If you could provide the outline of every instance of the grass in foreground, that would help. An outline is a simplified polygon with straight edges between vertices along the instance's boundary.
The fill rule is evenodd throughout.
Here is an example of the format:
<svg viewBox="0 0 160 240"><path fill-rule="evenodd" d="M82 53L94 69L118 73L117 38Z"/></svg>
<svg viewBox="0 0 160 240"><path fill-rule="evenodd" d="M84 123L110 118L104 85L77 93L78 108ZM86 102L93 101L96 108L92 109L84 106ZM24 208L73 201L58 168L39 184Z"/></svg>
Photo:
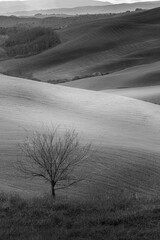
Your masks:
<svg viewBox="0 0 160 240"><path fill-rule="evenodd" d="M49 198L38 198L26 200L13 195L0 194L0 239L12 239L10 240L19 239L21 240L26 239L35 240L40 239L51 240L70 240L74 239L78 240L82 239L93 240L97 240L101 239L108 240L126 240L130 239L132 240L155 239L160 240L160 200L145 200L145 201L133 199L128 199L122 198L118 200L113 199L104 201L101 200L97 201L78 203L60 200L53 201Z"/></svg>

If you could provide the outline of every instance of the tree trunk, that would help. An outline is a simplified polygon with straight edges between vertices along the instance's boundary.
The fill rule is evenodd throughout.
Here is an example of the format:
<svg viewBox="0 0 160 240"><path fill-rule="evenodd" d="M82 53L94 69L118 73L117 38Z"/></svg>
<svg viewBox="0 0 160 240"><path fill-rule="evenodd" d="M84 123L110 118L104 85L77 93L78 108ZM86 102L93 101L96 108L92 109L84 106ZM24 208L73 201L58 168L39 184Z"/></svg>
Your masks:
<svg viewBox="0 0 160 240"><path fill-rule="evenodd" d="M51 183L52 196L54 200L56 196L55 193L55 187L53 183Z"/></svg>

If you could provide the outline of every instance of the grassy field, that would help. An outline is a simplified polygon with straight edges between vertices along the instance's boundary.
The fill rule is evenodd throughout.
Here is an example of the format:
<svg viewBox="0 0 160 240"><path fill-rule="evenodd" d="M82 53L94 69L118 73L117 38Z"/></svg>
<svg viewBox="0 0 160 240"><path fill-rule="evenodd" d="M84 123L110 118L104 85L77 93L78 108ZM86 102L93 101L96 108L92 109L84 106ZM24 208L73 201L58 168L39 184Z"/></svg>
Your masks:
<svg viewBox="0 0 160 240"><path fill-rule="evenodd" d="M160 91L159 82L160 68L159 55L160 51L159 44L160 8L148 11L129 15L111 17L107 19L102 19L72 26L59 30L59 34L62 42L59 46L36 56L0 62L0 71L6 74L12 74L20 77L13 77L1 74L0 81L0 192L5 192L0 194L0 239L22 240L31 239L79 240L83 239L92 240L102 239L113 240L156 240L160 239L159 221L160 213L160 120L160 106L152 103L160 103ZM49 198L50 186L37 179L30 180L20 176L15 167L17 160L24 157L18 146L34 131L44 132L46 126L50 128L57 123L62 131L69 128L74 129L79 133L80 140L85 144L91 143L96 153L80 167L76 174L83 173L84 179L81 183L64 191L57 192L57 198L54 202ZM68 86L56 85L19 78L23 76L44 81L62 79L71 79L77 76L82 77L95 72L110 73L103 76L88 78L64 84Z"/></svg>
<svg viewBox="0 0 160 240"><path fill-rule="evenodd" d="M30 239L39 240L43 239L48 240L73 240L77 239L96 240L98 239L103 240L122 240L126 239L139 240L148 240L152 239L157 240L160 238L159 222L160 212L160 199L143 199L127 198L122 196L117 199L116 197L111 199L97 199L92 201L78 202L70 202L67 200L58 199L53 202L48 195L42 198L26 199L21 198L15 195L0 194L0 238L4 240L25 240Z"/></svg>
<svg viewBox="0 0 160 240"><path fill-rule="evenodd" d="M0 62L0 70L5 73L44 81L85 76L94 72L112 72L108 75L82 79L64 85L68 86L56 85L0 74L0 192L5 192L0 194L0 239L8 240L27 239L39 240L44 239L67 240L78 239L95 240L99 239L110 240L160 240L159 224L160 210L160 117L160 106L152 103L160 104L159 69L160 65L159 58L159 26L160 22L159 15L160 9L154 9L146 12L103 19L68 27L59 31L62 43L58 46L37 56ZM50 128L58 124L62 131L69 128L77 131L83 144L91 143L96 153L81 166L76 174L83 173L84 181L64 191L56 192L58 198L53 202L49 196L50 186L37 179L30 180L20 176L15 167L17 160L24 157L18 146L35 130L43 132L46 126Z"/></svg>

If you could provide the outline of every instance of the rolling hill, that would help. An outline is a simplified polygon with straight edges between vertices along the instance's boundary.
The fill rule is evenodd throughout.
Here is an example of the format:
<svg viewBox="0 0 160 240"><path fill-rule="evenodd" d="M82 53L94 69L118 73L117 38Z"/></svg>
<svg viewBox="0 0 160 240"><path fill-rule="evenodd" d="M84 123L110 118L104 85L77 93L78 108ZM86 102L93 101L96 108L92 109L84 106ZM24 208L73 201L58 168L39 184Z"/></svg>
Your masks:
<svg viewBox="0 0 160 240"><path fill-rule="evenodd" d="M136 66L135 67L127 68L124 70L118 71L114 73L108 75L86 78L74 81L63 83L63 85L79 88L97 91L100 91L112 89L133 88L144 87L160 85L160 62L158 61L153 63Z"/></svg>
<svg viewBox="0 0 160 240"><path fill-rule="evenodd" d="M112 93L120 95L134 98L158 104L160 104L160 70L160 61L159 63L160 55L159 50L155 43L157 38L153 39L149 41L150 48L148 51L145 45L149 39L147 36L146 41L143 42L142 49L137 51L136 47L134 53L129 56L128 60L123 58L117 61L119 66L123 64L125 69L120 71L117 71L108 75L91 77L86 78L74 81L63 83L62 85L78 88L86 89L90 90L101 91L108 93ZM159 25L159 9L155 9L153 10L144 12L136 15L136 20L134 15L131 16L132 21L133 25L135 22L146 26L151 23L152 27L155 23ZM143 59L146 60L147 58L151 62L147 64L143 64ZM132 67L128 67L130 64L130 60L132 65L136 65L139 61L140 65ZM97 70L104 69L102 67Z"/></svg>
<svg viewBox="0 0 160 240"><path fill-rule="evenodd" d="M159 147L160 137L160 110L159 106L130 98L100 92L83 90L37 82L23 79L0 75L0 130L1 134L0 143L0 189L6 191L13 191L25 194L33 195L47 191L46 186L40 182L21 179L17 174L13 166L17 158L21 157L17 144L22 142L26 134L33 129L39 129L43 131L45 125L60 124L62 128L69 127L75 128L79 132L83 142L92 142L99 153L96 157L85 163L83 171L87 176L85 181L76 188L70 189L68 193L72 196L84 197L85 196L91 197L95 194L109 193L109 191L122 191L146 194L159 194L160 190L160 162L159 157L160 151Z"/></svg>
<svg viewBox="0 0 160 240"><path fill-rule="evenodd" d="M120 95L126 96L143 100L158 104L160 104L160 62L158 62L142 65L125 69L126 70L119 71L115 73L104 76L100 76L88 78L83 79L64 83L62 85L71 87L91 90L98 91L108 92Z"/></svg>
<svg viewBox="0 0 160 240"><path fill-rule="evenodd" d="M0 69L1 73L44 81L49 81L53 82L59 80L71 80L75 78L83 78L87 76L92 76L95 72L99 72L102 74L112 73L130 67L142 64L157 62L160 58L160 49L159 44L160 34L159 30L160 22L159 13L160 15L160 8L155 9L143 12L114 16L107 18L72 25L57 31L62 43L56 47L33 57L7 60L7 61L0 62Z"/></svg>
<svg viewBox="0 0 160 240"><path fill-rule="evenodd" d="M74 128L78 131L83 142L91 142L97 151L97 155L85 164L81 170L86 176L85 181L76 188L69 189L67 193L73 197L90 197L96 195L119 191L149 195L160 193L160 150L159 146L160 138L160 106L148 102L160 103L160 89L159 85L160 65L160 48L159 44L160 36L159 28L160 24L160 7L149 11L120 15L71 25L57 31L61 39L62 43L54 48L35 56L20 59L16 58L0 62L0 72L20 77L12 77L0 74L0 130L1 134L0 143L0 189L6 191L12 191L28 195L34 195L45 192L49 189L44 184L38 181L31 181L20 178L13 166L18 158L22 157L19 150L18 146L32 130L44 131L46 125L60 124L62 129L67 128ZM81 78L88 76L92 76L84 79L69 82L63 86L28 80L21 76L42 81L70 80L76 77ZM93 77L93 74L99 72L106 75Z"/></svg>

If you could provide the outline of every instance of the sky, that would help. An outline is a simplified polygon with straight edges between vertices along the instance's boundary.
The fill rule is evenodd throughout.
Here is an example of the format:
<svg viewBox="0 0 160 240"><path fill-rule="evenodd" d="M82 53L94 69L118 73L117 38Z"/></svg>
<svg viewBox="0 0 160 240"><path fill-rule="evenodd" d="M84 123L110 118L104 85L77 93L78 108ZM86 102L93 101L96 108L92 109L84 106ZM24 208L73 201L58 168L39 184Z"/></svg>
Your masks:
<svg viewBox="0 0 160 240"><path fill-rule="evenodd" d="M120 3L125 2L126 3L137 2L152 1L157 1L155 0L98 0L100 1L104 1L102 2L108 1L114 3ZM0 0L1 1L26 1L24 0ZM33 2L36 0L32 0ZM44 1L45 3L45 0Z"/></svg>
<svg viewBox="0 0 160 240"><path fill-rule="evenodd" d="M115 4L118 3L116 4L121 3L124 2L122 3L127 3L140 2L153 1L159 1L157 0L109 0L109 2L111 2ZM106 1L104 0L100 0L104 2Z"/></svg>

